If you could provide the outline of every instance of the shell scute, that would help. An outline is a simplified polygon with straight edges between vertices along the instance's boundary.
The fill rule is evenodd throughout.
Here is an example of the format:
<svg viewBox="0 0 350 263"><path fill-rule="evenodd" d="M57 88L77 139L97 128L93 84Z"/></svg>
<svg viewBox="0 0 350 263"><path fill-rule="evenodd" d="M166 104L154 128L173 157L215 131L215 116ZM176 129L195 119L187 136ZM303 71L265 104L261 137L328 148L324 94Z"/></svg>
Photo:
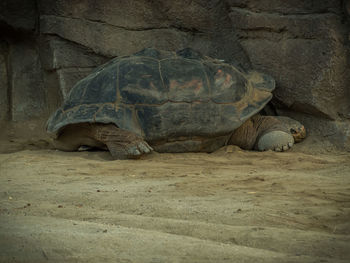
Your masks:
<svg viewBox="0 0 350 263"><path fill-rule="evenodd" d="M105 123L114 123L126 130L131 130L140 135L142 134L141 130L137 122L134 117L134 113L133 109L122 104L117 105L111 104L103 104L96 113L95 116L94 122Z"/></svg>
<svg viewBox="0 0 350 263"><path fill-rule="evenodd" d="M104 70L99 71L92 74L80 81L75 85L80 88L73 88L69 94L67 99L64 104L63 109L66 110L82 104L110 103L114 103L116 100L116 86L117 82L116 77L116 65L108 67Z"/></svg>
<svg viewBox="0 0 350 263"><path fill-rule="evenodd" d="M161 72L166 88L168 91L169 100L176 102L208 101L210 98L209 90L209 86L205 72L203 66L200 62L196 60L178 59L168 59L161 61Z"/></svg>
<svg viewBox="0 0 350 263"><path fill-rule="evenodd" d="M191 109L191 105L188 103L166 103L162 105L157 107L149 106L137 106L136 109L137 115L140 125L143 129L145 138L151 141L158 140L163 138L172 137L179 137L188 135L190 131L188 122L190 119Z"/></svg>
<svg viewBox="0 0 350 263"><path fill-rule="evenodd" d="M247 84L248 86L247 80L244 75L240 72L234 69L231 65L225 64L219 64L211 62L204 62L209 81L212 88L212 96L211 94L212 101L219 103L233 103L243 99L246 95L248 91Z"/></svg>
<svg viewBox="0 0 350 263"><path fill-rule="evenodd" d="M168 100L167 91L163 84L159 70L159 61L142 57L131 57L120 62L119 67L119 72L118 76L119 80L119 90L121 97L121 102L128 104L161 104Z"/></svg>

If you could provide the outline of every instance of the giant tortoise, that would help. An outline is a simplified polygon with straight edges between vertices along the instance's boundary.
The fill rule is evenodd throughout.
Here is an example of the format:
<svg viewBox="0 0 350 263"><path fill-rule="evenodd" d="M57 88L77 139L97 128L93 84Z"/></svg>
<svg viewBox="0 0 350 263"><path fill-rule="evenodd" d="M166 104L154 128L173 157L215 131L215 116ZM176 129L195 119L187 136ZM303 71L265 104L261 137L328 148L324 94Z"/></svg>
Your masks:
<svg viewBox="0 0 350 263"><path fill-rule="evenodd" d="M81 146L107 148L115 159L136 158L153 150L160 152L211 152L225 145L233 144L245 149L285 151L305 136L305 128L293 119L256 115L271 99L276 84L270 76L254 71L246 72L238 67L213 58L206 57L191 49L186 49L176 52L164 51L148 48L130 56L118 57L101 66L73 87L63 105L48 120L47 131L55 135L54 145L59 149L67 151L77 150Z"/></svg>

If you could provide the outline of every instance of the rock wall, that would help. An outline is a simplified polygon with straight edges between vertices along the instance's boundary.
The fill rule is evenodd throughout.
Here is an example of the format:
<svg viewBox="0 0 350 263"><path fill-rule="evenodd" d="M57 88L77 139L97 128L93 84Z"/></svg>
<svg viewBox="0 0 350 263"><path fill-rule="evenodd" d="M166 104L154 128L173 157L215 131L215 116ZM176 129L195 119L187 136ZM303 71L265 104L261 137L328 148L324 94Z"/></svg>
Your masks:
<svg viewBox="0 0 350 263"><path fill-rule="evenodd" d="M347 51L344 44L349 40L346 33L345 18L340 1L285 1L281 0L267 1L232 1L230 16L241 38L240 42L251 59L253 66L274 76L277 82L278 88L275 93L275 99L291 110L302 111L317 116L336 120L340 115L344 115L350 100L349 85L349 77Z"/></svg>
<svg viewBox="0 0 350 263"><path fill-rule="evenodd" d="M0 122L7 124L36 120L43 124L49 115L58 107L76 82L88 74L95 67L116 56L128 55L147 47L154 47L167 50L175 50L187 47L191 47L207 55L241 65L245 69L254 68L270 74L276 79L277 85L272 105L277 113L290 115L303 120L311 131L324 136L335 129L335 133L328 137L343 147L350 147L350 79L349 50L350 6L349 1L335 0L315 0L311 1L295 0L180 0L176 1L118 0L70 0L5 0L0 3L0 111Z"/></svg>

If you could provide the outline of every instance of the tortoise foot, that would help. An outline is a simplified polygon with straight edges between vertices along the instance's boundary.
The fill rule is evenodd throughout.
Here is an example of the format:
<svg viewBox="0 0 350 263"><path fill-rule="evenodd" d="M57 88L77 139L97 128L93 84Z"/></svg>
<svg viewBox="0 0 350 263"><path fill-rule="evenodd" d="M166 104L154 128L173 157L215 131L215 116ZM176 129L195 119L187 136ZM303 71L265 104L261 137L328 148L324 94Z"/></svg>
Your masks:
<svg viewBox="0 0 350 263"><path fill-rule="evenodd" d="M143 154L145 154L149 153L153 150L151 146L149 146L147 142L143 141L138 141L134 143L129 143L115 142L111 141L113 142L106 142L107 147L113 158L113 159L117 160L136 159L140 158Z"/></svg>
<svg viewBox="0 0 350 263"><path fill-rule="evenodd" d="M136 142L136 143L130 146L129 144L127 148L126 147L126 152L127 158L136 159L140 157L144 154L150 153L153 150L151 146L149 146L147 142L143 141L139 141L141 142Z"/></svg>
<svg viewBox="0 0 350 263"><path fill-rule="evenodd" d="M153 150L151 146L149 146L147 142L143 141L139 141L132 143L128 142L122 143L124 142L115 142L111 141L113 142L106 142L106 145L111 154L113 158L114 159L119 160L132 159L136 159L140 158L143 154L147 154L151 152Z"/></svg>
<svg viewBox="0 0 350 263"><path fill-rule="evenodd" d="M154 149L145 141L144 141L142 137L132 132L126 130L120 129L113 125L109 124L110 125L100 125L96 126L97 128L96 137L100 138L100 141L104 142L111 154L114 159L135 159L139 158L144 154L150 153Z"/></svg>
<svg viewBox="0 0 350 263"><path fill-rule="evenodd" d="M280 152L282 151L286 151L291 148L294 144L294 139L292 135L286 132L277 130L268 132L260 137L257 144L257 148L261 151L272 150Z"/></svg>

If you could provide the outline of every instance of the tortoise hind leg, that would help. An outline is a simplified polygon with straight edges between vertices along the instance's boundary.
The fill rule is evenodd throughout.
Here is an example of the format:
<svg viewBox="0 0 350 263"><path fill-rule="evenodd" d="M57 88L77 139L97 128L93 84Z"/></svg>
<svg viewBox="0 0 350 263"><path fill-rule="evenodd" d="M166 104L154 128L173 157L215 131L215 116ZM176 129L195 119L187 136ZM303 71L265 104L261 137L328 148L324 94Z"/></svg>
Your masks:
<svg viewBox="0 0 350 263"><path fill-rule="evenodd" d="M65 127L60 133L57 139L54 139L52 143L55 148L64 151L78 151L79 147L83 145L93 147L102 148L106 146L102 143L97 141L90 136L91 130L91 125L87 123L82 123L80 124L72 124Z"/></svg>
<svg viewBox="0 0 350 263"><path fill-rule="evenodd" d="M94 124L91 135L94 139L103 143L106 145L111 154L114 159L133 159L141 157L143 154L150 153L153 149L149 146L147 142L142 139L143 138L134 133L126 130L121 129L112 124Z"/></svg>
<svg viewBox="0 0 350 263"><path fill-rule="evenodd" d="M54 139L52 142L54 148L63 151L77 151L79 149L80 145L78 143L74 143L74 141L70 140L68 142L66 138L63 139Z"/></svg>
<svg viewBox="0 0 350 263"><path fill-rule="evenodd" d="M153 149L139 136L132 132L126 130L120 129L116 126L112 124L104 124L96 123L92 124L88 123L81 123L77 124L67 125L57 139L53 141L54 147L60 150L67 151L74 151L78 150L80 146L88 146L96 148L105 149L107 147L114 159L119 159L138 158L143 154L151 152Z"/></svg>

